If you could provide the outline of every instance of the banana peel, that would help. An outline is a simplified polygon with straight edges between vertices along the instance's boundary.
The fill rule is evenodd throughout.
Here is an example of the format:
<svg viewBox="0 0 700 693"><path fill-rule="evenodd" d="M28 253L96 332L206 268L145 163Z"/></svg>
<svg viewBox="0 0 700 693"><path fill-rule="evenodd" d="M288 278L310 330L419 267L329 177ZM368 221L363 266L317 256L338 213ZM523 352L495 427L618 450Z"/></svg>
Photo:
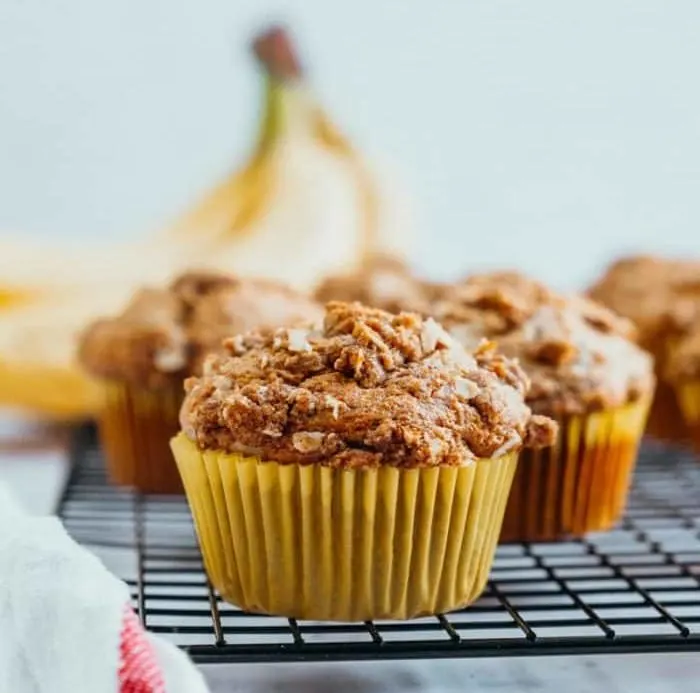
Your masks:
<svg viewBox="0 0 700 693"><path fill-rule="evenodd" d="M286 32L275 27L258 36L252 47L264 74L264 108L256 145L244 165L214 188L176 221L140 242L47 249L43 244L0 239L0 252L4 267L0 283L0 407L20 408L48 418L67 419L94 415L101 401L95 384L75 365L75 345L78 329L96 317L118 311L131 293L142 284L161 284L177 273L194 267L236 272L240 274L269 276L309 290L327 273L351 271L382 249L381 198L377 181L363 157L326 114L305 83L303 71ZM44 324L53 326L45 335L36 327ZM404 246L408 228L399 229Z"/></svg>
<svg viewBox="0 0 700 693"><path fill-rule="evenodd" d="M266 82L266 114L256 151L242 171L232 176L185 215L166 234L164 243L189 248L188 257L198 257L198 265L235 272L240 275L270 276L303 290L309 290L328 272L349 271L362 261L364 234L363 196L352 178L352 169L346 160L319 143L315 126L318 107L304 82L285 83L268 74Z"/></svg>
<svg viewBox="0 0 700 693"><path fill-rule="evenodd" d="M100 407L101 397L98 385L76 367L52 366L34 362L10 361L0 360L0 407L24 412L43 418L60 421L84 420L93 417Z"/></svg>
<svg viewBox="0 0 700 693"><path fill-rule="evenodd" d="M38 300L43 294L42 290L29 287L17 287L9 286L0 286L0 311L20 307L24 305L30 304Z"/></svg>
<svg viewBox="0 0 700 693"><path fill-rule="evenodd" d="M124 302L123 288L108 286L93 287L91 293L80 287L46 290L46 294L33 302L0 310L0 408L13 409L51 420L75 420L93 416L99 410L100 396L98 387L78 366L75 360L75 349L80 332L95 314L105 312Z"/></svg>

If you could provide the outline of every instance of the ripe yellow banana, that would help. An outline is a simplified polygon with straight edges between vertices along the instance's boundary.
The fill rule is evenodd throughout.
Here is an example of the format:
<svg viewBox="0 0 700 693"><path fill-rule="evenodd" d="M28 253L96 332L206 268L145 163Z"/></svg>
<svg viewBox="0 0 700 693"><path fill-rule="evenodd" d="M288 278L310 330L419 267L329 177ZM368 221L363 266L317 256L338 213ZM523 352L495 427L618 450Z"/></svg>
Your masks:
<svg viewBox="0 0 700 693"><path fill-rule="evenodd" d="M395 195L333 123L313 96L288 37L283 30L276 28L262 34L254 43L254 51L265 73L265 104L259 137L254 152L245 166L220 185L167 231L167 239L195 246L186 252L203 258L203 262L244 274L269 275L306 289L313 287L325 274L347 271L363 262L366 257L381 253L405 254L409 249L412 232L408 218L406 201Z"/></svg>
<svg viewBox="0 0 700 693"><path fill-rule="evenodd" d="M247 164L209 194L168 231L169 239L195 246L189 253L196 252L205 262L244 274L273 276L301 288L310 288L327 272L351 268L361 259L373 221L372 201L367 185L355 180L356 163L349 146L330 126L302 77L302 72L285 34L277 29L261 35L253 46L265 73L265 95L264 114L256 147Z"/></svg>
<svg viewBox="0 0 700 693"><path fill-rule="evenodd" d="M280 279L303 289L311 289L325 274L349 271L375 252L407 250L410 229L404 219L405 201L386 195L375 173L323 111L303 79L303 73L286 34L278 28L260 34L253 47L265 76L265 102L259 135L252 155L241 169L219 184L175 223L137 244L108 244L46 250L43 245L0 240L4 274L0 279L0 405L18 406L50 416L80 416L94 411L97 404L95 389L74 364L76 335L87 322L102 314L116 311L139 284L164 282L175 273L191 267L209 268Z"/></svg>
<svg viewBox="0 0 700 693"><path fill-rule="evenodd" d="M32 289L29 287L16 287L8 285L4 287L0 286L0 310L14 308L31 303L38 298L41 292L39 289Z"/></svg>

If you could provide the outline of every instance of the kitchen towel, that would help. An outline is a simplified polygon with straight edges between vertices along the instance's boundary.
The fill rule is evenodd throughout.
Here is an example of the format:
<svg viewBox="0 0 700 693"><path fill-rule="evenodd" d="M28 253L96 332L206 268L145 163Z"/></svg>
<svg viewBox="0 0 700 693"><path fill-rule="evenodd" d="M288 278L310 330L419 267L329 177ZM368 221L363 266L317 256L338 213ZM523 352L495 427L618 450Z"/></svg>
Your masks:
<svg viewBox="0 0 700 693"><path fill-rule="evenodd" d="M7 489L0 485L0 693L206 693L207 687L202 676L183 653L174 646L144 631L130 604L130 595L127 586L111 574L96 557L69 538L58 518L29 516L13 499Z"/></svg>

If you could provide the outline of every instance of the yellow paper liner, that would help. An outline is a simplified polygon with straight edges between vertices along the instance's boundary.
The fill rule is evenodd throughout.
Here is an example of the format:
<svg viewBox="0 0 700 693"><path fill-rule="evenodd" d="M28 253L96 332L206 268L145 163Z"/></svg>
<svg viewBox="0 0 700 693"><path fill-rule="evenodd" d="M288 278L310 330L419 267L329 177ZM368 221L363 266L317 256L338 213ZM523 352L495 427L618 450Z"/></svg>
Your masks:
<svg viewBox="0 0 700 693"><path fill-rule="evenodd" d="M570 417L559 420L560 432L556 446L541 450L526 449L522 453L505 514L500 541L550 541L581 536L587 532L608 530L618 521L624 510L649 406L648 399L608 411Z"/></svg>
<svg viewBox="0 0 700 693"><path fill-rule="evenodd" d="M422 469L383 468L345 471L316 465L282 464L234 454L201 451L182 433L171 442L193 515L208 576L222 598L248 611L315 620L360 621L371 619L403 619L455 609L473 602L483 590L492 564L508 492L517 463L516 453L463 466Z"/></svg>
<svg viewBox="0 0 700 693"><path fill-rule="evenodd" d="M679 385L677 392L680 407L693 447L700 452L700 381L690 381Z"/></svg>
<svg viewBox="0 0 700 693"><path fill-rule="evenodd" d="M179 411L184 395L182 385L175 385L154 391L136 388L128 384L107 381L104 385L104 401L99 420L100 437L105 454L110 478L113 483L132 487L144 493L179 494L183 492L182 483L168 443L179 429Z"/></svg>

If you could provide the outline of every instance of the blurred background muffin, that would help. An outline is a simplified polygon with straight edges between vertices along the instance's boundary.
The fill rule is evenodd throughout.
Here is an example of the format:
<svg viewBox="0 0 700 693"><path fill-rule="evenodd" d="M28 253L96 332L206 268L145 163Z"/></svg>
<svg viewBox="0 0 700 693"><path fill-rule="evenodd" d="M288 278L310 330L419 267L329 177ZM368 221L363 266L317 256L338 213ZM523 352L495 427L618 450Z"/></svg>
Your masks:
<svg viewBox="0 0 700 693"><path fill-rule="evenodd" d="M431 302L437 287L421 277L401 258L383 254L369 256L354 272L327 276L317 287L314 295L319 302L324 303L335 300L349 302L357 301L365 305L396 313L403 311L410 311L429 316L431 308Z"/></svg>
<svg viewBox="0 0 700 693"><path fill-rule="evenodd" d="M87 328L80 346L80 357L85 370L98 380L104 393L104 403L100 413L100 434L109 465L110 476L115 483L133 486L144 492L176 492L181 490L181 483L168 446L169 439L178 429L179 409L184 395L183 378L199 372L205 355L220 348L222 340L258 327L285 325L317 319L321 314L320 307L311 299L281 284L268 280L241 279L229 275L210 273L188 273L177 278L166 289L143 289L134 296L121 314L111 318L100 319Z"/></svg>
<svg viewBox="0 0 700 693"><path fill-rule="evenodd" d="M633 329L631 322L580 296L562 296L540 283L513 271L471 276L462 282L444 289L444 295L434 306L435 317L469 349L484 339L493 340L506 356L517 359L531 381L526 400L533 411L554 418L561 427L556 446L546 450L527 450L522 454L508 503L501 540L506 541L532 541L553 540L611 528L623 511L654 385L652 358L632 341Z"/></svg>
<svg viewBox="0 0 700 693"><path fill-rule="evenodd" d="M637 342L654 356L657 379L657 386L649 417L647 432L658 439L679 443L687 439L688 431L679 407L676 390L667 377L669 355L677 341L700 320L700 259L692 260L673 259L654 256L631 256L616 260L587 292L591 297L634 322L637 328Z"/></svg>
<svg viewBox="0 0 700 693"><path fill-rule="evenodd" d="M690 440L696 451L700 452L700 321L695 327L682 337L677 340L669 349L664 376L669 384L674 388L677 399Z"/></svg>

